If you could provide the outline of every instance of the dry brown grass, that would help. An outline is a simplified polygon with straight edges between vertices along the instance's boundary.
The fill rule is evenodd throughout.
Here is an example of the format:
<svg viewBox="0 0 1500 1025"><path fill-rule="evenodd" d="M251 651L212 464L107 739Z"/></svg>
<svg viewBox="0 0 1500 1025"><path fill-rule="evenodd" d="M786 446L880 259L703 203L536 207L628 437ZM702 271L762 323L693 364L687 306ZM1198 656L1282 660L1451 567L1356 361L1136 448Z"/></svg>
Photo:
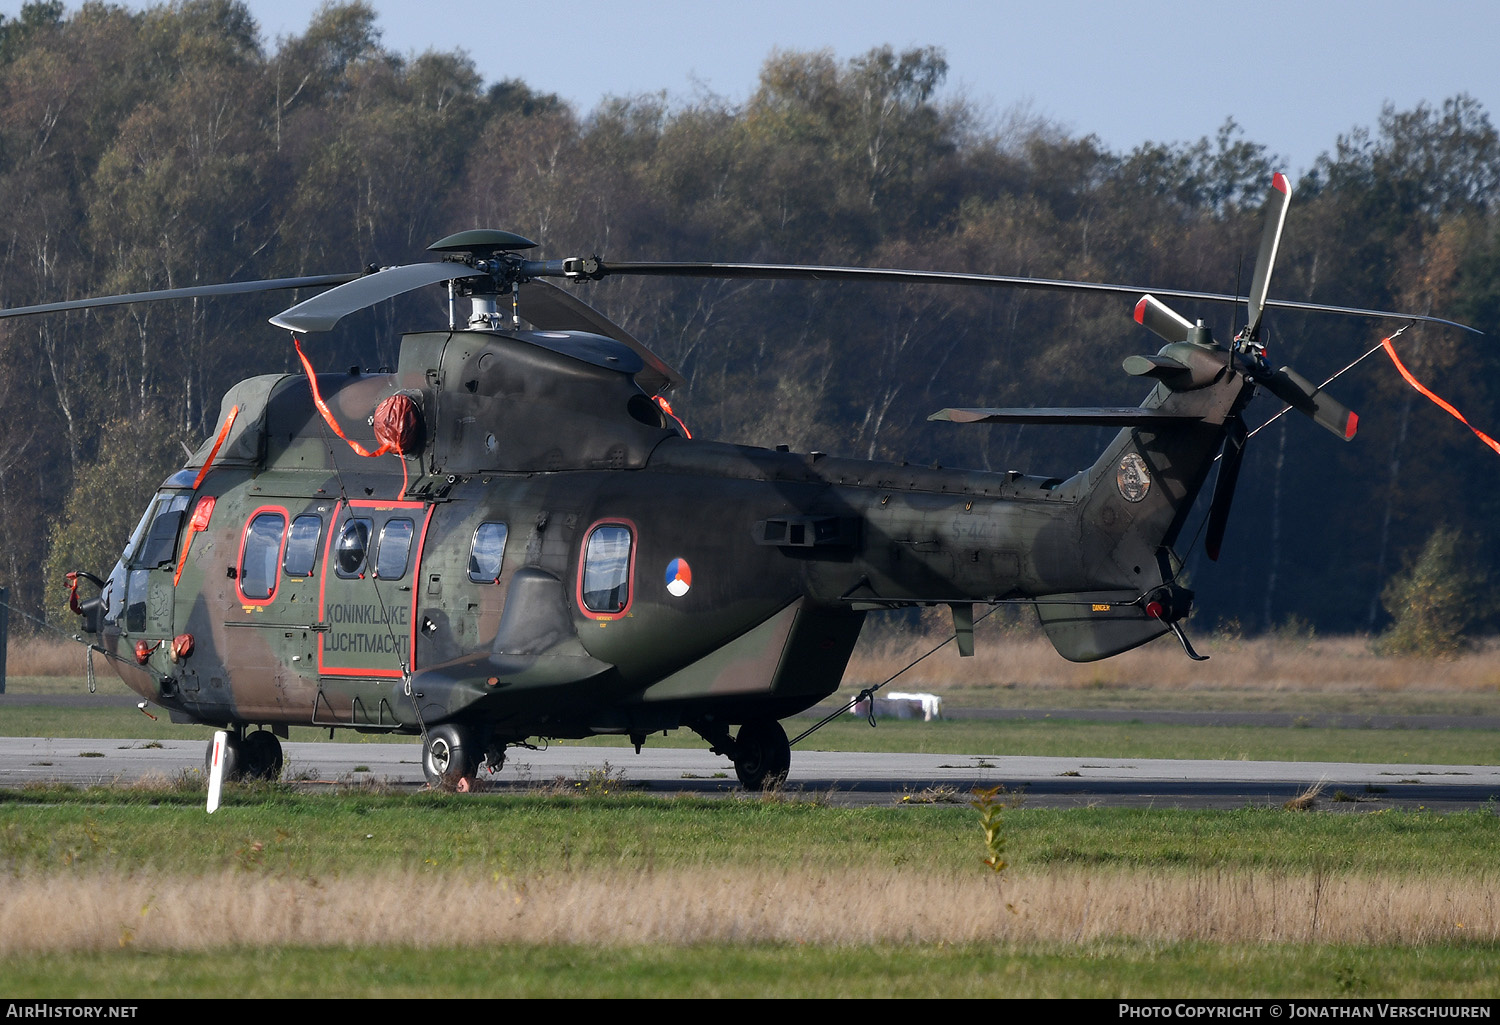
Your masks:
<svg viewBox="0 0 1500 1025"><path fill-rule="evenodd" d="M976 656L962 659L951 644L901 675L892 686L901 690L922 689L938 693L993 687L1067 691L1136 688L1176 691L1319 691L1332 693L1422 691L1493 694L1500 691L1500 642L1488 641L1450 660L1376 656L1367 637L1261 637L1251 639L1195 636L1195 646L1212 657L1206 663L1191 662L1170 636L1100 663L1074 664L1061 659L1046 640L1035 631L986 623L976 625ZM861 642L844 680L846 687L882 681L942 640L950 628L945 614L931 613L926 621L932 629L920 636L890 632Z"/></svg>
<svg viewBox="0 0 1500 1025"><path fill-rule="evenodd" d="M32 637L12 637L8 643L6 672L8 676L78 677L83 674L86 649L82 643L53 636L38 636Z"/></svg>
<svg viewBox="0 0 1500 1025"><path fill-rule="evenodd" d="M1076 664L1062 660L1038 631L996 618L976 626L976 657L960 658L951 644L899 676L896 689L922 689L940 693L992 687L1067 691L1135 688L1186 691L1232 690L1321 692L1410 691L1500 693L1500 639L1492 639L1448 660L1377 656L1368 637L1350 636L1322 638L1270 636L1248 639L1199 635L1194 643L1212 658L1203 664L1189 661L1170 637L1098 663ZM882 681L940 642L951 627L945 611L928 610L921 635L876 627L866 631L845 675L845 688ZM6 671L10 677L82 677L85 651L80 643L49 636L11 637ZM115 679L99 661L100 679Z"/></svg>
<svg viewBox="0 0 1500 1025"><path fill-rule="evenodd" d="M283 878L232 872L184 879L159 873L11 879L0 894L0 956L131 947L161 950L198 950L233 945L360 946L374 944L460 945L481 943L586 944L813 943L827 945L958 942L1087 942L1109 938L1261 943L1309 941L1373 945L1500 939L1500 890L1495 880L1465 876L1390 880L1310 874L1069 870L938 879L882 867L861 873L756 871L706 868L667 871L558 873L519 878L487 873L481 879L451 874L394 873L372 878Z"/></svg>
<svg viewBox="0 0 1500 1025"><path fill-rule="evenodd" d="M1283 808L1295 811L1310 811L1314 809L1319 798L1322 794L1326 786L1326 780L1319 780L1318 782L1310 786L1294 797L1284 802Z"/></svg>

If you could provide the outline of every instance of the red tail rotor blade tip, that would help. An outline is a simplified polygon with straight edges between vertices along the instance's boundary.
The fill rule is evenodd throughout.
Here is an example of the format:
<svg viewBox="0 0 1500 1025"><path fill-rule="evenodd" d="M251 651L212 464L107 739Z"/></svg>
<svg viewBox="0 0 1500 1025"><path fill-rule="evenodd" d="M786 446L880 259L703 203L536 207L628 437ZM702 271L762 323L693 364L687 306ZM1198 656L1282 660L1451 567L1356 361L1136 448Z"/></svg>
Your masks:
<svg viewBox="0 0 1500 1025"><path fill-rule="evenodd" d="M1358 424L1358 415L1351 411L1345 426L1345 439L1348 440L1354 437L1356 433Z"/></svg>
<svg viewBox="0 0 1500 1025"><path fill-rule="evenodd" d="M1277 171L1273 176L1273 186L1276 190L1285 194L1289 193L1289 182L1285 174Z"/></svg>
<svg viewBox="0 0 1500 1025"><path fill-rule="evenodd" d="M1134 309L1134 318L1136 322L1143 325L1145 312L1150 296L1143 296L1138 302Z"/></svg>

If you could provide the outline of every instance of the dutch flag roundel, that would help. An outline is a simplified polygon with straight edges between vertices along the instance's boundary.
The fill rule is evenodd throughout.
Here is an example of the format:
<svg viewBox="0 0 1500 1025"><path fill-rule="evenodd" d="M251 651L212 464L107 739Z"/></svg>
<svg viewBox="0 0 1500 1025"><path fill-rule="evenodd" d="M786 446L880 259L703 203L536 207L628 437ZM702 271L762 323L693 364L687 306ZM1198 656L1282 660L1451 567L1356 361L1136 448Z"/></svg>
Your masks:
<svg viewBox="0 0 1500 1025"><path fill-rule="evenodd" d="M691 569L688 563L684 558L679 557L671 560L666 569L665 578L666 586L670 594L677 597L685 595L690 588L692 581Z"/></svg>

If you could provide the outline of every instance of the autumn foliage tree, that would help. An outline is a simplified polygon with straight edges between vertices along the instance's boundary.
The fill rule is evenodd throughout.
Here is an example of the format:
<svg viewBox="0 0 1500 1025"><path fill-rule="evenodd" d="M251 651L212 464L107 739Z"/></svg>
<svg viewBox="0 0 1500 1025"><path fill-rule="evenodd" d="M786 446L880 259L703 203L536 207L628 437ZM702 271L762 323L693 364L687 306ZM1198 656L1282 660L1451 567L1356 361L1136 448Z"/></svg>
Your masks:
<svg viewBox="0 0 1500 1025"><path fill-rule="evenodd" d="M1379 638L1375 647L1383 654L1435 657L1453 657L1471 643L1470 629L1483 619L1485 599L1481 596L1481 580L1469 561L1471 546L1456 530L1440 526L1430 534L1419 553L1386 585L1381 599L1393 622Z"/></svg>
<svg viewBox="0 0 1500 1025"><path fill-rule="evenodd" d="M943 92L949 66L938 49L879 47L845 62L826 52L772 52L748 98L624 96L582 112L517 80L486 84L462 52L402 56L366 2L325 2L300 35L268 42L237 0L181 0L135 12L102 4L27 3L0 27L0 301L6 306L222 280L344 271L425 259L429 242L465 227L505 227L542 243L536 255L888 265L1235 291L1254 252L1274 150L1228 121L1194 143L1142 142L1125 154L1018 111L995 118ZM621 279L580 287L578 293L658 350L687 380L672 402L700 436L877 458L1064 475L1093 460L1106 430L934 425L925 416L944 405L1135 404L1142 389L1119 370L1121 358L1158 347L1131 321L1129 303L1100 297L913 286ZM100 574L175 454L212 428L224 389L242 376L296 369L287 339L264 322L296 296L266 295L0 322L6 447L0 454L0 513L10 530L0 581L32 613L71 565ZM1500 514L1492 454L1451 418L1415 395L1376 356L1339 380L1334 391L1361 414L1361 438L1344 447L1292 417L1251 440L1221 564L1207 568L1189 530L1182 545L1208 619L1229 614L1262 629L1296 616L1324 631L1381 628L1386 581L1440 521L1472 537ZM1341 305L1430 310L1500 331L1500 154L1487 112L1463 96L1383 113L1376 126L1351 128L1299 182L1273 293ZM1500 427L1499 354L1461 334L1426 328L1402 337L1402 351L1479 426ZM1266 320L1274 358L1317 378L1356 358L1395 326L1275 311ZM393 365L402 327L440 323L439 297L424 291L351 317L315 347L320 367ZM1221 340L1233 334L1237 310L1194 306Z"/></svg>

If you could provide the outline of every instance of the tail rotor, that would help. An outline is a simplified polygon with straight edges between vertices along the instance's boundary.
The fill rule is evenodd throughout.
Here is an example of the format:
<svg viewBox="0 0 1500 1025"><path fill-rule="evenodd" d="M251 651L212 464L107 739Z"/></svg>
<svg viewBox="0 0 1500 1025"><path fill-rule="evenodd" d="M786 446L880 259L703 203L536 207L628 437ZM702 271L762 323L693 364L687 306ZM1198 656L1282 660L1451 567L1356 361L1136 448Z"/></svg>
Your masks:
<svg viewBox="0 0 1500 1025"><path fill-rule="evenodd" d="M1155 357L1135 356L1126 360L1125 369L1132 374L1153 376L1173 387L1200 387L1202 359L1200 354L1204 348L1218 352L1230 372L1236 371L1343 440L1351 440L1357 430L1358 416L1289 367L1270 368L1261 336L1270 283L1291 198L1291 186L1285 174L1275 174L1265 206L1266 220L1247 303L1247 322L1227 350L1217 345L1202 322L1193 323L1150 294L1142 297L1135 309L1135 320L1169 343ZM1209 510L1205 540L1206 553L1217 562L1249 433L1237 407L1224 422L1225 437L1219 458L1220 467Z"/></svg>

